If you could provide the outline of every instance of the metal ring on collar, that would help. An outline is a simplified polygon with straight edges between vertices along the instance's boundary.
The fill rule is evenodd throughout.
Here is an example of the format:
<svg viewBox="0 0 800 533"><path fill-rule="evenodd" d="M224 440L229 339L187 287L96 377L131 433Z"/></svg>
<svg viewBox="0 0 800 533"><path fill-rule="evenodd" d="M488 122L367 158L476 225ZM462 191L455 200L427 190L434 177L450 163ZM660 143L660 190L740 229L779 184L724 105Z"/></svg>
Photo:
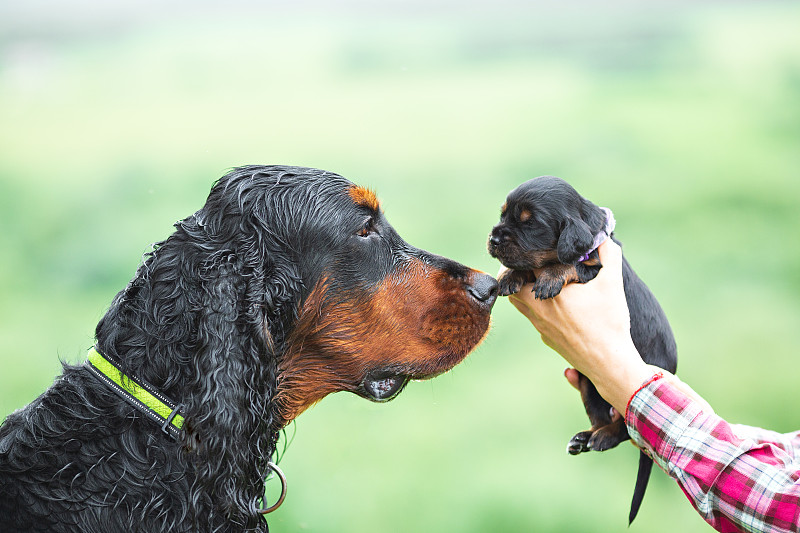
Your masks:
<svg viewBox="0 0 800 533"><path fill-rule="evenodd" d="M285 475L279 467L274 463L270 461L267 466L271 470L277 475L281 482L281 492L277 501L271 506L265 509L258 509L257 513L264 515L268 514L276 510L282 504L285 499L287 491L287 483Z"/></svg>

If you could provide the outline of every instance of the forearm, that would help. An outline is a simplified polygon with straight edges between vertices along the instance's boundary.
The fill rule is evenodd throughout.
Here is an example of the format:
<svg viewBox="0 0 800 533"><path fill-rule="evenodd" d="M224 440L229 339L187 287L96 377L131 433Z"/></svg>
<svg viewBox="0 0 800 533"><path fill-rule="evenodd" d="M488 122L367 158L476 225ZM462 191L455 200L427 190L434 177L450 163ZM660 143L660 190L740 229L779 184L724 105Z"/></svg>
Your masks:
<svg viewBox="0 0 800 533"><path fill-rule="evenodd" d="M781 448L790 457L795 461L800 460L800 431L783 434L761 428L737 424L731 424L733 432L739 438L752 440L759 444L768 443Z"/></svg>
<svg viewBox="0 0 800 533"><path fill-rule="evenodd" d="M605 347L601 349L607 356L601 357L579 370L591 380L602 397L607 401L620 413L625 413L628 402L642 385L658 371L642 361L632 342L624 343L618 347ZM619 364L618 361L627 361L627 364Z"/></svg>

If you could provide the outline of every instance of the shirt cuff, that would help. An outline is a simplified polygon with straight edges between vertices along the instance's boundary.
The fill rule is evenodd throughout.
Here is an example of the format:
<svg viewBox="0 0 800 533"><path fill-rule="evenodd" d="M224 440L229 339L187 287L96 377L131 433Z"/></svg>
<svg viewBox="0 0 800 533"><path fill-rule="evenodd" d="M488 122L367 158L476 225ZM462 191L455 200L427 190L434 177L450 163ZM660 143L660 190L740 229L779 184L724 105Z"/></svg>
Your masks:
<svg viewBox="0 0 800 533"><path fill-rule="evenodd" d="M670 474L670 460L678 442L692 422L703 410L667 380L663 379L650 379L632 397L625 415L626 424L632 440L664 470Z"/></svg>

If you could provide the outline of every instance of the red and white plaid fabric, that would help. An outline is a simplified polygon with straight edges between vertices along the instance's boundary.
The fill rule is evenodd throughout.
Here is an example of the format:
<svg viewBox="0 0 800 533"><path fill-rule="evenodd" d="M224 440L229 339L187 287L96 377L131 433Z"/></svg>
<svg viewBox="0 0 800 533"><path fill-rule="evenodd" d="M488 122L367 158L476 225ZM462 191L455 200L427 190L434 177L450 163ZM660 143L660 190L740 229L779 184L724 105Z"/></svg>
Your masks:
<svg viewBox="0 0 800 533"><path fill-rule="evenodd" d="M800 528L800 431L784 435L762 429L729 424L715 414L706 412L665 379L653 379L634 395L626 413L626 422L632 438L669 475L676 480L693 505L705 520L720 532L799 532Z"/></svg>

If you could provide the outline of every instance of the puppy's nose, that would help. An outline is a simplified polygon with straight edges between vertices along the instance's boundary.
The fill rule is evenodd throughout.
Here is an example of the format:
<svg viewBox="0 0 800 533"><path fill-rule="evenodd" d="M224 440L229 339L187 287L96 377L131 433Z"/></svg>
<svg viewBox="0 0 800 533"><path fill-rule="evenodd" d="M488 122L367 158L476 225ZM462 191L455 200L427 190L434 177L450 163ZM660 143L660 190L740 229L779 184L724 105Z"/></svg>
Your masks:
<svg viewBox="0 0 800 533"><path fill-rule="evenodd" d="M490 235L489 241L490 245L494 246L498 246L502 244L509 239L508 232L504 231L502 227L494 227Z"/></svg>
<svg viewBox="0 0 800 533"><path fill-rule="evenodd" d="M476 300L487 307L491 307L494 303L498 294L498 283L492 276L482 273L475 273L470 282L467 288L468 293Z"/></svg>

